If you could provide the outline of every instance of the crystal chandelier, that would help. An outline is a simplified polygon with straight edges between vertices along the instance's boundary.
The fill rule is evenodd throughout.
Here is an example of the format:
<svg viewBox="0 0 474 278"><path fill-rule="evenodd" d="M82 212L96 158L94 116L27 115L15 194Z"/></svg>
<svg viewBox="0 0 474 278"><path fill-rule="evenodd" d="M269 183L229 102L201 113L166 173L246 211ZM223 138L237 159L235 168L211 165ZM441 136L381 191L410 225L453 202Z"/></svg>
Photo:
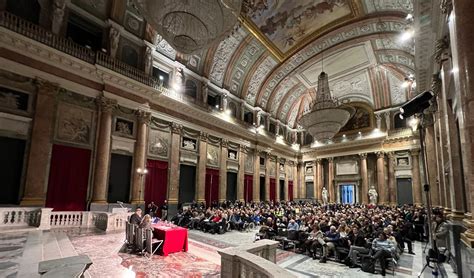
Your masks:
<svg viewBox="0 0 474 278"><path fill-rule="evenodd" d="M221 41L233 31L239 16L242 4L242 0L135 0L136 7L151 26L176 50L185 54L189 54L209 47Z"/></svg>
<svg viewBox="0 0 474 278"><path fill-rule="evenodd" d="M299 121L300 125L304 127L313 137L313 138L319 142L324 142L334 137L350 118L354 112L354 108L342 104L335 98L330 95L328 76L323 70L318 78L318 88L316 98L312 104L310 110L303 114Z"/></svg>

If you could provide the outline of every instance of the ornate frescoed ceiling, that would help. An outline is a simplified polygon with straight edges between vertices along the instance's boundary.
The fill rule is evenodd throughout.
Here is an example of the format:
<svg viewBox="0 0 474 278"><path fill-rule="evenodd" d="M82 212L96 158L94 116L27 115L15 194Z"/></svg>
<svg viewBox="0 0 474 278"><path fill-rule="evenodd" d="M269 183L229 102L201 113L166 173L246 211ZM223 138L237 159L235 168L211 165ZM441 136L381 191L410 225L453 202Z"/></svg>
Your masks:
<svg viewBox="0 0 474 278"><path fill-rule="evenodd" d="M252 106L257 106L291 127L295 127L300 116L309 105L312 98L311 94L316 94L317 77L322 69L322 60L330 79L331 94L338 98L365 103L375 110L398 105L407 99L406 90L401 85L405 77L415 72L413 43L399 40L407 25L406 15L413 12L413 0L304 0L300 1L282 0L256 0L253 11L241 15L242 26L228 38L216 46L203 53L187 57L187 66L193 61L191 70L203 76L215 85L227 90ZM158 51L169 56L177 56L162 42L158 42Z"/></svg>

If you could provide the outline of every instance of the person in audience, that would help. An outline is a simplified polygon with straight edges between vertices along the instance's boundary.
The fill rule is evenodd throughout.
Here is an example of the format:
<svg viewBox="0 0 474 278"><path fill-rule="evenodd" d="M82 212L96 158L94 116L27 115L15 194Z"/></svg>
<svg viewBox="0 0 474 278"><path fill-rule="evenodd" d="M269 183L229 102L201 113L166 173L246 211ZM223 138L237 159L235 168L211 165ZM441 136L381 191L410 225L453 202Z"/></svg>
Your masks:
<svg viewBox="0 0 474 278"><path fill-rule="evenodd" d="M137 207L134 214L131 215L129 220L130 224L139 225L141 223L142 219L142 209L139 207Z"/></svg>
<svg viewBox="0 0 474 278"><path fill-rule="evenodd" d="M350 249L349 248L349 253L347 259L347 263L351 268L356 267L359 265L358 260L359 255L361 254L365 255L370 253L370 249L366 247L367 245L367 239L363 233L359 231L359 227L356 225L354 225L351 232L349 233L348 238Z"/></svg>
<svg viewBox="0 0 474 278"><path fill-rule="evenodd" d="M291 219L288 224L287 229L289 231L297 231L299 230L299 226L294 219Z"/></svg>
<svg viewBox="0 0 474 278"><path fill-rule="evenodd" d="M391 257L395 254L396 248L396 244L392 240L388 240L385 232L380 232L378 238L374 239L372 243L372 248L375 253L374 254L371 258L374 260L378 260L381 268L381 275L385 277L387 264L386 259Z"/></svg>
<svg viewBox="0 0 474 278"><path fill-rule="evenodd" d="M334 226L330 226L330 229L327 233L326 231L324 239L325 245L324 244L323 245L323 257L321 262L326 262L328 254L332 251L336 253L336 245L340 238L340 234L337 231L336 227ZM324 246L326 246L326 248L324 248Z"/></svg>
<svg viewBox="0 0 474 278"><path fill-rule="evenodd" d="M433 224L434 228L433 231L433 235L436 247L436 249L442 248L446 248L447 245L446 240L448 233L448 227L443 215L443 214L440 213L435 215L435 221Z"/></svg>
<svg viewBox="0 0 474 278"><path fill-rule="evenodd" d="M150 229L152 228L151 223L152 225L152 219L150 215L149 214L145 214L143 218L140 224L139 223L139 228Z"/></svg>

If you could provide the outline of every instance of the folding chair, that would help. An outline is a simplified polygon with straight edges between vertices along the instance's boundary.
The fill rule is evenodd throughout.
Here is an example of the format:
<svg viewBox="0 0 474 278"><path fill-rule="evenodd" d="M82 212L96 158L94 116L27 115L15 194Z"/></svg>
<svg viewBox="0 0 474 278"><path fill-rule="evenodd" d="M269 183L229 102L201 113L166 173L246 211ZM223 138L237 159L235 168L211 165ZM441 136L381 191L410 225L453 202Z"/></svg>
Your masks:
<svg viewBox="0 0 474 278"><path fill-rule="evenodd" d="M143 238L144 229L140 228L137 227L135 230L134 241L134 245L136 250L138 250L141 254L145 251L144 244L144 236Z"/></svg>
<svg viewBox="0 0 474 278"><path fill-rule="evenodd" d="M146 229L145 233L145 237L146 253L150 254L149 255L149 259L153 258L152 257L157 251L161 246L163 244L163 240L159 240L155 238L153 238L153 234L151 229ZM152 247L157 246L154 248Z"/></svg>

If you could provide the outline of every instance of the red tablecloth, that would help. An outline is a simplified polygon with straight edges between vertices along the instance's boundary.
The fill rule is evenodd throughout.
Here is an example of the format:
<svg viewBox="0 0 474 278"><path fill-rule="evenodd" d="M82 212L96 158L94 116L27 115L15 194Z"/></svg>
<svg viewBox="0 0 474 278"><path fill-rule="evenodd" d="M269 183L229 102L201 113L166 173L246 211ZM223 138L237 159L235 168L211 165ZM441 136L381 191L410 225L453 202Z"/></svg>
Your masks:
<svg viewBox="0 0 474 278"><path fill-rule="evenodd" d="M166 257L170 253L179 252L183 251L187 252L188 248L188 236L187 229L180 227L166 227L162 225L158 224L153 224L154 234L154 237L158 239L163 240L163 244L161 250L162 250L161 254Z"/></svg>

